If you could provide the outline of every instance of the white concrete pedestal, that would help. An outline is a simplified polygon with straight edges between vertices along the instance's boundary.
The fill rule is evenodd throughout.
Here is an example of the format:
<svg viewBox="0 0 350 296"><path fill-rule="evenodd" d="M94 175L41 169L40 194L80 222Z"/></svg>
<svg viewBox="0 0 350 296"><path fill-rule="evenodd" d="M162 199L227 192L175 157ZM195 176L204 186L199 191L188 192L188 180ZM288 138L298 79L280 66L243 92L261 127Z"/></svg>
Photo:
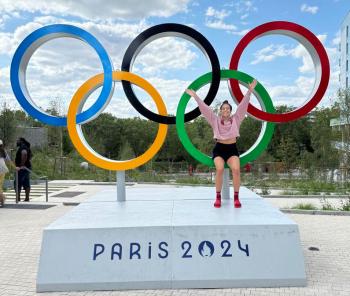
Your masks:
<svg viewBox="0 0 350 296"><path fill-rule="evenodd" d="M299 238L298 226L285 215L248 189L242 187L240 194L243 207L239 209L234 209L232 200L224 200L222 208L217 209L212 206L216 188L204 187L180 187L158 186L156 190L151 187L139 188L128 188L128 202L115 202L116 192L111 190L97 194L48 226L44 231L37 282L37 291L101 290L124 289L203 288L305 286L306 280L303 256Z"/></svg>

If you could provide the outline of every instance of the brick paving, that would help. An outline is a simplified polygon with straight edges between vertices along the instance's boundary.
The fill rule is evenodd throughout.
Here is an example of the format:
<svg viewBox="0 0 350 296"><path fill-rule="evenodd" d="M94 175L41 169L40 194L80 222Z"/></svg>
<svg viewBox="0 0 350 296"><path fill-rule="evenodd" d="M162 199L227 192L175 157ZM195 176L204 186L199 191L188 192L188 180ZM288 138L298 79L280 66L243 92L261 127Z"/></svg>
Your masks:
<svg viewBox="0 0 350 296"><path fill-rule="evenodd" d="M308 283L307 287L299 288L285 288L215 289L152 290L124 291L105 291L46 293L35 293L37 269L41 244L42 232L43 228L70 210L71 206L63 206L61 202L57 202L54 207L44 209L0 208L0 296L59 295L75 295L79 296L88 295L175 295L255 295L327 295L350 296L350 216L320 216L289 214L289 217L298 223L300 232L305 261ZM309 251L308 247L317 247L320 251Z"/></svg>

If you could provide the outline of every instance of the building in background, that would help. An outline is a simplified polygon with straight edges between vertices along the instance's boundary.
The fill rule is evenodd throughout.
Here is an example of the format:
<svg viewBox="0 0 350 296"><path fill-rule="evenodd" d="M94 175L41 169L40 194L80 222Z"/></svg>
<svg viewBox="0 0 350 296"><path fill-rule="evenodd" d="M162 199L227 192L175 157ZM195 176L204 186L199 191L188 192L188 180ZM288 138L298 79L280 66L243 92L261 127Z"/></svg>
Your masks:
<svg viewBox="0 0 350 296"><path fill-rule="evenodd" d="M338 142L333 143L334 147L341 151L340 155L340 167L341 181L346 182L350 174L349 160L350 150L350 146L347 137L349 133L350 123L350 116L347 115L349 107L345 106L346 104L343 102L339 102L342 109L347 109L345 110L341 110L342 115L338 118L331 119L330 126L337 130L341 131L342 136L342 140ZM339 79L339 89L343 91L349 89L350 85L349 76L350 78L349 60L350 54L349 50L350 36L350 10L346 15L341 24L340 31L339 56L339 66L340 70Z"/></svg>
<svg viewBox="0 0 350 296"><path fill-rule="evenodd" d="M340 88L343 89L348 88L350 85L349 76L350 71L349 70L349 45L350 41L349 37L350 17L350 12L348 12L341 25L340 32L339 54L339 59L340 75L339 79L340 83Z"/></svg>
<svg viewBox="0 0 350 296"><path fill-rule="evenodd" d="M24 127L18 126L16 129L16 139L20 137L23 137L28 140L31 144L31 148L41 148L39 149L47 148L48 144L48 131L47 127Z"/></svg>

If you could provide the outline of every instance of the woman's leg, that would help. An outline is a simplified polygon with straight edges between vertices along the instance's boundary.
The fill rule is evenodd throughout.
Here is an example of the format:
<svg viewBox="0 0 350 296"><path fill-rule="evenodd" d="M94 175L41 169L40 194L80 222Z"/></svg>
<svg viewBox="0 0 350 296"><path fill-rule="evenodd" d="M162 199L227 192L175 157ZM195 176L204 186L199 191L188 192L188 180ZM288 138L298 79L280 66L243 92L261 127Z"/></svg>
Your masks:
<svg viewBox="0 0 350 296"><path fill-rule="evenodd" d="M228 160L227 162L230 168L231 168L233 179L233 184L234 190L235 192L239 192L240 184L240 162L239 157L235 156L231 156Z"/></svg>
<svg viewBox="0 0 350 296"><path fill-rule="evenodd" d="M0 205L3 206L5 201L5 195L3 193L3 186L5 175L6 174L0 174Z"/></svg>
<svg viewBox="0 0 350 296"><path fill-rule="evenodd" d="M0 174L0 193L4 192L3 191L3 185L5 177L5 174Z"/></svg>
<svg viewBox="0 0 350 296"><path fill-rule="evenodd" d="M224 166L225 163L223 158L218 156L214 158L214 162L216 169L216 178L215 182L216 186L216 192L221 192L223 180Z"/></svg>
<svg viewBox="0 0 350 296"><path fill-rule="evenodd" d="M221 205L221 190L223 181L224 165L225 164L224 159L218 156L214 158L214 162L216 169L216 178L215 182L216 186L216 200L214 204L214 207L220 207Z"/></svg>
<svg viewBox="0 0 350 296"><path fill-rule="evenodd" d="M231 156L228 160L227 162L231 169L233 178L234 196L234 203L235 207L241 207L238 194L239 194L240 184L240 161L238 156Z"/></svg>

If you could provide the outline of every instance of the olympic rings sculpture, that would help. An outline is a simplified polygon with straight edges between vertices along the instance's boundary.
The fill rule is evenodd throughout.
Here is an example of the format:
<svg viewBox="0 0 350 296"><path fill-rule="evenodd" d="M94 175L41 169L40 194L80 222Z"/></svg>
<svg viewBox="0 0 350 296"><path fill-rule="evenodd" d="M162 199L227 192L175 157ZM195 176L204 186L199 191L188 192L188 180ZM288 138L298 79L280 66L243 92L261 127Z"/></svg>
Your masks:
<svg viewBox="0 0 350 296"><path fill-rule="evenodd" d="M185 115L185 110L190 98L184 91L178 105L176 116L168 116L165 104L156 89L147 81L135 74L131 73L134 62L137 56L146 45L154 40L165 37L174 36L184 38L193 43L205 54L211 66L211 72L205 74L195 80L188 88L197 90L205 85L210 84L208 93L204 100L206 104L210 105L216 96L221 80L229 80L229 89L235 102L238 103L244 98L238 83L247 86L254 78L245 73L237 71L239 60L244 50L251 41L269 34L279 34L292 37L301 43L311 55L316 72L316 81L311 95L303 106L286 113L276 114L271 98L264 87L258 82L254 92L263 110L260 110L249 104L247 113L255 119L263 121L262 129L257 140L250 149L240 156L240 162L241 166L256 159L267 147L273 135L276 122L285 122L295 120L307 114L319 103L327 89L330 73L330 67L327 54L322 44L314 34L305 28L297 24L284 21L275 21L263 24L253 29L244 36L234 50L230 61L229 70L220 70L220 64L216 52L208 40L200 33L192 28L181 24L167 23L154 26L144 31L135 38L127 49L122 62L121 71L114 71L109 57L106 51L97 39L85 30L71 25L61 24L49 25L36 30L26 37L18 47L11 62L10 79L14 94L19 103L27 113L44 123L55 126L67 126L69 134L73 144L79 153L88 161L99 167L110 170L126 170L135 168L144 164L152 158L160 149L166 138L168 124L176 124L177 131L181 142L190 155L203 164L214 167L213 160L193 146L185 131L185 123L199 116L200 112L198 107ZM89 79L74 94L69 106L67 117L57 117L43 111L32 99L27 89L26 82L26 72L29 61L34 52L43 44L50 40L62 37L69 37L82 40L93 48L100 58L104 72ZM122 161L111 160L102 156L92 149L85 139L80 126L92 120L101 114L110 101L114 90L114 81L121 81L125 94L132 105L140 114L153 121L159 123L159 129L153 144L142 155L130 160ZM141 104L134 92L131 84L137 85L145 90L155 102L158 110L158 114L151 111ZM102 90L96 101L86 111L82 112L85 103L90 94L102 85Z"/></svg>

